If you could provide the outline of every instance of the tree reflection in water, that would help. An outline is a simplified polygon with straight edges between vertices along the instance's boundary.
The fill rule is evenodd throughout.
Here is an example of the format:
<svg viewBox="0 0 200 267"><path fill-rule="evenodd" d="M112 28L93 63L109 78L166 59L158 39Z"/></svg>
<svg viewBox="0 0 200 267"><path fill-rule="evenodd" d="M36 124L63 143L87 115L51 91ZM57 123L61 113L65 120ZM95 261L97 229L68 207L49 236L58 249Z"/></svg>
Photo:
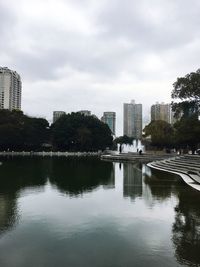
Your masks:
<svg viewBox="0 0 200 267"><path fill-rule="evenodd" d="M68 194L71 196L77 196L84 193L84 192L88 192L93 190L103 184L104 188L114 188L115 184L115 176L113 163L101 161L97 158L85 158L63 159L54 159L51 163L51 169L49 177L51 184L55 185L62 192Z"/></svg>
<svg viewBox="0 0 200 267"><path fill-rule="evenodd" d="M173 235L172 239L175 246L175 254L178 261L183 264L187 264L189 266L200 266L200 204L199 206L200 200L200 192L195 191L189 188L185 188L185 190L181 189L178 195L179 202L175 209L176 214L175 219L175 223L174 221L172 232L173 230Z"/></svg>
<svg viewBox="0 0 200 267"><path fill-rule="evenodd" d="M99 159L79 158L74 159L64 158L17 158L6 160L4 157L3 163L0 167L0 233L1 235L16 225L20 217L17 201L24 189L31 188L38 191L45 190L45 186L48 181L61 192L70 196L76 197L93 190L101 186L105 188L113 188L115 185L115 177L113 163L100 161ZM159 202L173 197L177 203L175 209L175 218L172 227L172 240L177 261L182 265L195 266L200 266L200 193L191 189L175 176L162 172L152 172L151 176L142 171L141 165L133 166L135 165L124 164L122 169L124 170L124 184L123 191L124 197L130 197L132 200L138 198L149 200L149 198L145 196L147 188L155 202Z"/></svg>
<svg viewBox="0 0 200 267"><path fill-rule="evenodd" d="M19 216L18 208L16 203L20 193L22 189L33 187L42 188L45 184L47 180L45 173L47 169L46 162L37 159L19 158L11 159L4 158L0 161L4 161L0 168L0 234L12 227L16 224L18 220L20 215Z"/></svg>
<svg viewBox="0 0 200 267"><path fill-rule="evenodd" d="M86 192L91 191L101 185L106 189L109 188L114 188L115 184L114 168L112 162L103 162L96 158L41 158L35 157L37 158L15 157L17 158L2 158L1 160L3 163L0 168L0 234L1 234L10 228L14 227L20 216L17 204L16 204L21 192L26 189L32 189L41 192L44 188L45 184L49 181L61 191L72 196L77 196Z"/></svg>
<svg viewBox="0 0 200 267"><path fill-rule="evenodd" d="M144 181L149 187L153 196L159 200L163 200L169 198L173 195L177 198L178 203L175 209L175 221L172 227L172 240L174 245L175 251L175 255L179 263L190 266L200 266L200 204L200 192L194 190L189 187L185 183L181 181L180 177L163 172L153 170L151 176L145 175Z"/></svg>
<svg viewBox="0 0 200 267"><path fill-rule="evenodd" d="M159 200L164 200L171 197L173 193L174 194L177 195L177 187L181 186L185 186L180 177L176 175L170 174L162 171L158 171L153 169L151 170L151 174L150 176L145 173L143 174L144 178L144 183L149 186L152 196Z"/></svg>

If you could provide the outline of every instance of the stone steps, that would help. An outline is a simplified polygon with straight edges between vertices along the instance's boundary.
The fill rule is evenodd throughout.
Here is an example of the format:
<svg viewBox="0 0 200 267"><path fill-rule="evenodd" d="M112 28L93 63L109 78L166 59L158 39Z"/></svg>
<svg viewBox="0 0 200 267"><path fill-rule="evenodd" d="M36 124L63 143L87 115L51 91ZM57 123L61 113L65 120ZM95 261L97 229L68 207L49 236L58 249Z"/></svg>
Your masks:
<svg viewBox="0 0 200 267"><path fill-rule="evenodd" d="M150 163L146 164L152 168L169 172L177 174L181 176L182 178L187 184L200 191L200 156L194 155L190 156L186 155L187 156L182 156L169 159L165 160L166 159L159 161L154 161Z"/></svg>
<svg viewBox="0 0 200 267"><path fill-rule="evenodd" d="M169 157L173 157L168 154L159 155L153 154L144 154L140 155L135 153L123 153L121 154L115 154L103 155L102 154L101 159L105 160L118 161L133 161L149 162L159 160L168 159Z"/></svg>

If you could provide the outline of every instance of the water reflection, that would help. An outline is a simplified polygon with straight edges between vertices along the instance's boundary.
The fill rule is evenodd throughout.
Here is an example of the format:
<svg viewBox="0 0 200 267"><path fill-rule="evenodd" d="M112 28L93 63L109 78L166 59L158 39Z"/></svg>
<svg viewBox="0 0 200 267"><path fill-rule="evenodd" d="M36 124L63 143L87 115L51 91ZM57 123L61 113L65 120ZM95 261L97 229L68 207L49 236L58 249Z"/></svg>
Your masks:
<svg viewBox="0 0 200 267"><path fill-rule="evenodd" d="M62 192L70 195L71 196L77 196L85 192L89 192L93 190L102 184L105 188L114 188L115 184L115 180L114 169L113 163L109 162L99 161L99 159L92 159L88 160L87 158L74 158L74 160L68 159L70 160L62 159L56 159L52 160L51 165L51 170L49 176L51 184L56 185L58 189Z"/></svg>
<svg viewBox="0 0 200 267"><path fill-rule="evenodd" d="M200 204L200 193L190 188L181 180L179 176L175 175L169 175L169 173L152 170L152 174L148 175L144 172L144 181L146 185L150 188L152 196L158 199L163 201L167 199L171 199L173 195L177 198L178 204L174 207L175 215L175 221L172 226L172 240L174 245L175 251L175 255L178 261L181 265L196 266L200 266Z"/></svg>
<svg viewBox="0 0 200 267"><path fill-rule="evenodd" d="M29 187L36 187L44 186L47 180L47 175L49 167L49 162L45 160L36 159L20 158L11 159L13 158L9 159L6 159L0 160L4 162L3 163L0 168L0 184L1 182L0 190L0 194L15 194L21 190L22 188Z"/></svg>
<svg viewBox="0 0 200 267"><path fill-rule="evenodd" d="M27 159L17 159L13 160L4 158L3 163L0 168L0 233L7 229L14 226L18 220L19 216L17 204L17 200L19 196L20 191L25 188L32 187L37 188L35 187L41 188L46 182L46 177L45 173L47 168L46 167L46 162L39 160L34 160L34 161Z"/></svg>
<svg viewBox="0 0 200 267"><path fill-rule="evenodd" d="M43 158L44 159L36 158L10 158L8 159L4 158L0 160L4 163L0 167L0 234L6 230L14 226L18 221L20 214L18 211L17 200L22 192L27 189L31 189L35 193L44 191L44 187L47 183L49 181L61 191L72 196L77 196L85 192L89 192L101 185L106 189L114 188L115 184L115 176L113 164L109 162L103 162L96 159L71 159L67 160L64 158L58 158L53 159Z"/></svg>
<svg viewBox="0 0 200 267"><path fill-rule="evenodd" d="M124 163L123 168L123 191L124 197L130 197L132 201L133 200L138 197L142 196L142 171L141 166L140 164L136 164Z"/></svg>
<svg viewBox="0 0 200 267"><path fill-rule="evenodd" d="M115 255L117 246L120 262L127 262L127 266L146 266L150 256L154 261L154 266L160 266L163 259L171 259L165 266L200 266L200 193L192 190L177 177L163 172L152 171L144 165L127 163L120 164L100 161L99 159L79 158L74 159L58 158L16 158L8 160L2 159L3 163L0 167L0 235L1 239L0 262L2 258L9 258L10 250L16 252L16 243L10 238L4 239L9 229L10 232L19 226L16 235L17 245L24 249L29 246L28 256L35 249L35 245L39 239L37 246L39 255L38 259L45 257L39 252L54 244L52 256L57 253L58 260L62 257L63 265L67 266L65 259L66 254L65 250L66 246L70 252L67 256L75 255L69 266L75 266L73 260L77 258L77 247L79 252L80 261L78 266L84 266L81 260L85 259L85 250L89 260L92 249L96 248L93 260L98 259L97 263L106 258L111 261L109 266L113 266L114 257L109 258L109 250ZM41 220L33 221L31 215L23 221L20 216L25 216L31 207L31 203L26 204L27 199L36 202L32 206L35 215L42 214ZM84 198L85 193L94 192L90 198ZM47 266L53 266L54 262L48 261L47 253L45 258L48 262ZM39 204L44 205L37 214L36 210ZM133 257L134 253L141 256L139 258ZM162 216L162 213L167 212L167 216ZM21 236L25 243L19 241ZM19 264L11 266L28 266ZM32 196L28 199L30 192L30 187ZM37 192L43 192L38 197ZM101 262L101 266L107 266ZM132 201L127 201L129 197ZM24 230L27 226L28 231ZM118 264L114 266L123 266Z"/></svg>
<svg viewBox="0 0 200 267"><path fill-rule="evenodd" d="M175 221L172 229L173 235L172 239L175 246L175 253L177 260L181 263L186 264L189 266L200 266L200 204L199 206L200 200L200 193L193 190L184 189L186 190L180 190L178 195L179 201L178 205L175 208Z"/></svg>
<svg viewBox="0 0 200 267"><path fill-rule="evenodd" d="M150 173L149 174L148 168L147 166L144 170L143 174L144 182L149 188L153 197L158 200L163 200L168 199L173 196L171 195L176 195L177 193L177 189L180 185L185 186L180 177L176 175L167 173L168 172L163 172L152 169Z"/></svg>
<svg viewBox="0 0 200 267"><path fill-rule="evenodd" d="M15 197L11 197L7 195L0 195L0 234L1 234L6 230L14 226L17 221L18 214L17 209L16 201Z"/></svg>

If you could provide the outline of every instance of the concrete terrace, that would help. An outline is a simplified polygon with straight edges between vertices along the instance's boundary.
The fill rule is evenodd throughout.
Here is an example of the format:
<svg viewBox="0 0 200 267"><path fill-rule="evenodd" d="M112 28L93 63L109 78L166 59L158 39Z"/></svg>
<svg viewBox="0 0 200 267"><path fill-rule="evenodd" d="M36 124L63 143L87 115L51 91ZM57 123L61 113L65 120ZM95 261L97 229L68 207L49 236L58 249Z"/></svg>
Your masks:
<svg viewBox="0 0 200 267"><path fill-rule="evenodd" d="M175 156L173 154L157 153L145 153L141 155L137 154L139 153L135 153L127 152L129 153L124 153L118 154L120 153L113 154L109 154L103 155L102 154L101 159L105 160L121 162L131 162L140 161L146 163L159 160L168 159Z"/></svg>
<svg viewBox="0 0 200 267"><path fill-rule="evenodd" d="M183 156L175 157L162 160L159 160L148 163L147 165L152 168L163 171L176 174L182 177L182 178L188 185L197 190L200 191L200 156L196 155L185 155Z"/></svg>

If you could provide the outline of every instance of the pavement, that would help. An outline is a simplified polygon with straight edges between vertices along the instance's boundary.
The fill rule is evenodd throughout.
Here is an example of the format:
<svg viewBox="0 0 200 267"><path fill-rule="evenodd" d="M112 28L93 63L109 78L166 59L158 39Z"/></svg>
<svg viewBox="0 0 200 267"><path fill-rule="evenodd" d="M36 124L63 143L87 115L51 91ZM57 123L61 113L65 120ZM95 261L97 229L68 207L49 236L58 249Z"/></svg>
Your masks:
<svg viewBox="0 0 200 267"><path fill-rule="evenodd" d="M109 154L103 155L102 154L101 159L105 160L123 162L133 162L138 161L146 163L158 160L168 159L175 156L175 154L170 154L162 153L156 154L158 153L142 153L141 155L138 153L134 153L130 152L126 153L115 153L117 152Z"/></svg>

